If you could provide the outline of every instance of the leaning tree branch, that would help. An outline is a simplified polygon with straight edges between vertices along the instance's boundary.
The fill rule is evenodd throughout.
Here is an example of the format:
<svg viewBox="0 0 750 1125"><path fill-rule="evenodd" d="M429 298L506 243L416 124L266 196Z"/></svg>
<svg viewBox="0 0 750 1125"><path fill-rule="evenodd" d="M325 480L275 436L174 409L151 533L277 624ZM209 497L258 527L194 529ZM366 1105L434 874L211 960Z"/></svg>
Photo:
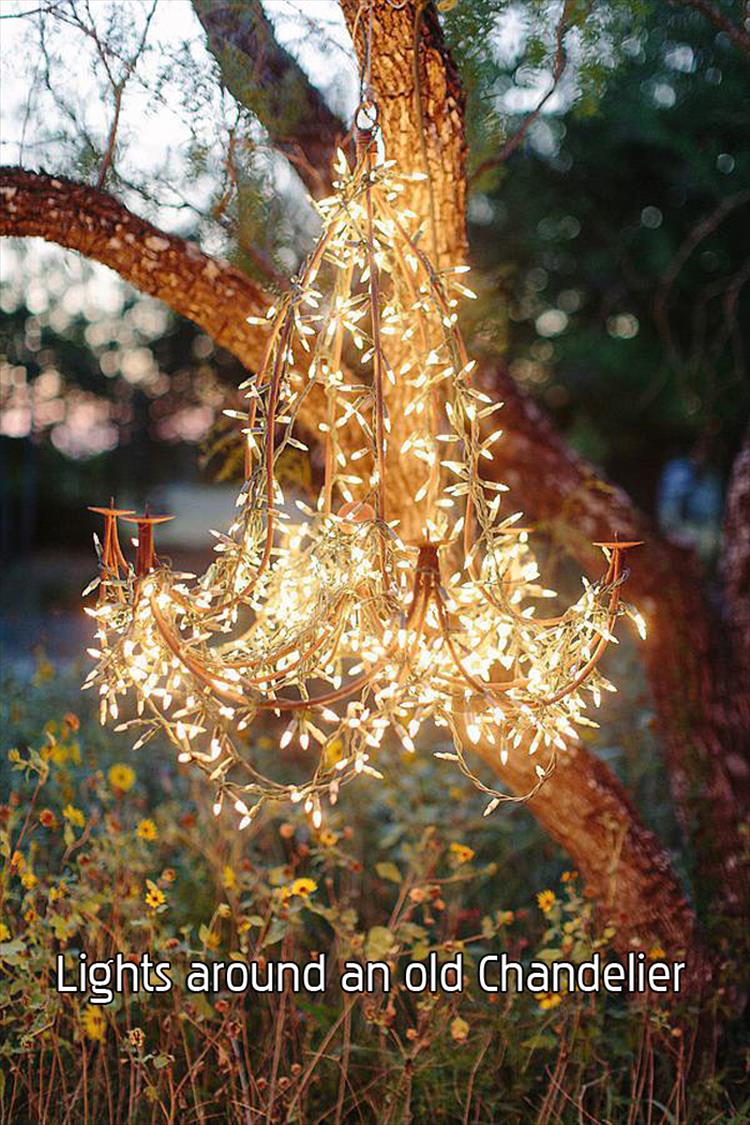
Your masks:
<svg viewBox="0 0 750 1125"><path fill-rule="evenodd" d="M264 316L270 301L259 287L232 264L206 255L196 243L168 234L137 216L107 192L65 178L14 167L0 168L0 235L43 238L104 264L140 290L161 300L176 312L192 320L250 369L261 361L262 339L244 322L247 315Z"/></svg>
<svg viewBox="0 0 750 1125"><path fill-rule="evenodd" d="M208 45L217 61L224 84L237 101L255 114L268 132L271 144L289 160L312 195L317 198L330 192L331 186L330 168L337 148L348 130L329 107L318 89L312 85L297 62L276 40L271 23L265 15L258 0L193 0L193 7L207 34Z"/></svg>

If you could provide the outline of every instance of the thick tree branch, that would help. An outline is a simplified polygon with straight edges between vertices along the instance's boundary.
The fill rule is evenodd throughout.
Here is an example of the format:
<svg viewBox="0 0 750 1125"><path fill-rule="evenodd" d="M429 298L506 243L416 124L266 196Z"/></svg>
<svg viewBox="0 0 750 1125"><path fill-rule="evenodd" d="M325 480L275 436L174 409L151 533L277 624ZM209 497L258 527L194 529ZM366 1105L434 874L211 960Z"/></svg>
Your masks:
<svg viewBox="0 0 750 1125"><path fill-rule="evenodd" d="M0 168L0 235L41 238L74 250L109 267L137 288L165 302L174 311L194 321L216 341L251 369L261 360L262 340L245 322L247 315L265 315L269 299L247 276L227 262L205 255L197 244L166 233L137 216L108 193L67 179L14 167Z"/></svg>
<svg viewBox="0 0 750 1125"><path fill-rule="evenodd" d="M271 23L264 14L258 0L193 0L193 7L207 34L208 44L218 63L224 83L232 95L259 118L268 132L272 145L289 159L312 195L318 197L329 193L331 185L330 168L337 148L347 131L291 55L277 43Z"/></svg>

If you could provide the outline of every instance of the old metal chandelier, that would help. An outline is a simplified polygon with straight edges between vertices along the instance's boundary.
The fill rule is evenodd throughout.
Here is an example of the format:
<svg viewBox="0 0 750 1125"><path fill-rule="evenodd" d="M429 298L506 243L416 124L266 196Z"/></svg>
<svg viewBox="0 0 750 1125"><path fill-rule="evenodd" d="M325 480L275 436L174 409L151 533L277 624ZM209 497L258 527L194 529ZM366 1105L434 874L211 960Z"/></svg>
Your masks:
<svg viewBox="0 0 750 1125"><path fill-rule="evenodd" d="M625 612L644 630L641 615L622 602L623 552L634 543L602 542L607 568L561 616L537 616L538 600L556 595L542 587L527 530L502 509L503 486L481 475L500 433L493 424L499 405L472 383L472 367L457 324L458 299L469 294L463 265L438 269L420 246L421 224L405 203L410 180L384 158L372 113L360 129L355 167L339 154L334 195L318 204L323 226L318 243L284 297L263 323L268 334L263 365L245 385L249 409L241 414L245 445L245 469L235 522L216 542L216 559L200 579L175 572L154 550L154 527L162 518L104 506L105 531L100 543L97 605L86 610L96 621L95 664L84 686L98 685L102 721L141 728L136 748L162 730L175 746L180 761L196 765L216 788L215 813L231 803L243 829L266 801L300 801L319 827L325 801L335 802L341 785L361 774L381 777L375 763L389 731L409 753L417 751L424 723L436 726L437 757L451 760L487 797L486 813L513 797L481 781L469 763L471 745L481 743L503 763L513 754L533 755L536 791L553 771L557 752L588 719L585 708L612 687L598 668L618 617ZM299 413L315 403L326 463L316 505L283 494L278 473L279 460L289 448L307 451L299 436ZM410 483L409 529L389 511L394 465ZM117 536L121 518L138 523L135 566L126 561ZM255 722L265 715L278 735L272 755L255 752ZM390 406L397 392L409 420L407 437L395 449ZM280 776L260 766L271 756ZM295 774L309 760L303 780Z"/></svg>

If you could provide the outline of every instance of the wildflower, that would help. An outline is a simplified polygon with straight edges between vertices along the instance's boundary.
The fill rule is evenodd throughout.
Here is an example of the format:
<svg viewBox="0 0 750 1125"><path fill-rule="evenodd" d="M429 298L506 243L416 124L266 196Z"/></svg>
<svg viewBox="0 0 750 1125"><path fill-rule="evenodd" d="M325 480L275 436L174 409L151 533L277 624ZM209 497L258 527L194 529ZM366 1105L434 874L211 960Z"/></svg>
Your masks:
<svg viewBox="0 0 750 1125"><path fill-rule="evenodd" d="M138 1050L143 1048L145 1041L145 1036L143 1030L139 1027L133 1027L128 1034L128 1039L131 1046Z"/></svg>
<svg viewBox="0 0 750 1125"><path fill-rule="evenodd" d="M466 845L456 842L452 842L449 848L450 852L454 855L458 864L464 864L471 861L475 856L475 851Z"/></svg>
<svg viewBox="0 0 750 1125"><path fill-rule="evenodd" d="M327 767L333 767L343 756L343 750L344 748L342 739L335 738L326 744L324 750L324 762Z"/></svg>
<svg viewBox="0 0 750 1125"><path fill-rule="evenodd" d="M75 807L71 804L68 804L63 810L63 817L71 823L72 825L83 828L85 824L85 816L83 812Z"/></svg>
<svg viewBox="0 0 750 1125"><path fill-rule="evenodd" d="M537 894L537 902L539 907L545 914L549 912L556 903L556 896L552 890L547 889Z"/></svg>
<svg viewBox="0 0 750 1125"><path fill-rule="evenodd" d="M509 925L513 923L515 916L513 911L508 910L506 911L499 912L498 917L498 921L500 925Z"/></svg>
<svg viewBox="0 0 750 1125"><path fill-rule="evenodd" d="M328 829L323 829L319 835L319 840L322 846L327 848L332 847L338 842L338 834Z"/></svg>
<svg viewBox="0 0 750 1125"><path fill-rule="evenodd" d="M28 908L23 915L24 921L26 921L28 925L32 925L37 920L38 916L37 911L32 907Z"/></svg>
<svg viewBox="0 0 750 1125"><path fill-rule="evenodd" d="M71 731L75 732L79 730L80 726L80 721L77 715L72 712L66 712L62 719L64 723Z"/></svg>
<svg viewBox="0 0 750 1125"><path fill-rule="evenodd" d="M561 1003L562 997L560 993L544 993L538 995L536 998L540 1008L543 1010L549 1010L555 1008Z"/></svg>
<svg viewBox="0 0 750 1125"><path fill-rule="evenodd" d="M145 841L151 842L157 838L157 828L155 822L151 819L146 818L140 821L136 829L137 836Z"/></svg>
<svg viewBox="0 0 750 1125"><path fill-rule="evenodd" d="M666 952L661 945L657 943L649 949L647 956L651 960L664 960L666 957Z"/></svg>
<svg viewBox="0 0 750 1125"><path fill-rule="evenodd" d="M20 875L24 870L26 866L26 862L24 856L20 851L17 850L12 853L10 864L11 870Z"/></svg>
<svg viewBox="0 0 750 1125"><path fill-rule="evenodd" d="M288 887L282 888L282 896L284 900L295 896L306 899L317 890L317 884L313 879L306 877L302 877L297 879Z"/></svg>
<svg viewBox="0 0 750 1125"><path fill-rule="evenodd" d="M36 649L36 668L33 679L34 684L38 686L47 682L54 678L55 674L55 667L46 657L42 649Z"/></svg>
<svg viewBox="0 0 750 1125"><path fill-rule="evenodd" d="M161 873L160 880L169 884L173 883L176 877L176 873L174 869L170 867L166 867Z"/></svg>
<svg viewBox="0 0 750 1125"><path fill-rule="evenodd" d="M106 1022L104 1015L99 1007L89 1005L85 1010L81 1018L81 1023L86 1037L93 1041L101 1041L105 1038Z"/></svg>
<svg viewBox="0 0 750 1125"><path fill-rule="evenodd" d="M563 872L560 880L564 883L568 883L574 881L578 876L577 870L572 870Z"/></svg>
<svg viewBox="0 0 750 1125"><path fill-rule="evenodd" d="M288 822L284 822L279 828L279 834L284 839L290 839L294 836L295 830L294 825Z"/></svg>
<svg viewBox="0 0 750 1125"><path fill-rule="evenodd" d="M61 899L65 896L67 890L65 884L61 883L57 887L53 886L49 888L49 899L50 903L54 903Z"/></svg>
<svg viewBox="0 0 750 1125"><path fill-rule="evenodd" d="M8 927L4 923L0 923L0 942L4 942L10 939L11 933Z"/></svg>
<svg viewBox="0 0 750 1125"><path fill-rule="evenodd" d="M463 1043L468 1037L470 1026L467 1021L460 1017L455 1017L451 1023L450 1028L450 1033L453 1040L459 1043Z"/></svg>
<svg viewBox="0 0 750 1125"><path fill-rule="evenodd" d="M39 814L39 820L43 827L48 828L53 828L56 824L56 819L52 810L48 808L43 808Z"/></svg>
<svg viewBox="0 0 750 1125"><path fill-rule="evenodd" d="M128 765L121 763L117 763L111 767L108 773L109 783L114 790L124 793L129 791L134 785L136 778L135 771Z"/></svg>
<svg viewBox="0 0 750 1125"><path fill-rule="evenodd" d="M237 880L236 875L233 869L230 865L225 865L222 874L222 883L225 890L232 890L236 888L237 884Z"/></svg>
<svg viewBox="0 0 750 1125"><path fill-rule="evenodd" d="M21 877L21 881L24 888L28 890L32 889L37 885L38 881L37 877L30 871L25 871Z"/></svg>
<svg viewBox="0 0 750 1125"><path fill-rule="evenodd" d="M166 902L166 898L162 890L151 880L147 879L146 882L147 891L145 897L145 901L150 908L155 911Z"/></svg>
<svg viewBox="0 0 750 1125"><path fill-rule="evenodd" d="M220 936L218 932L214 930L206 930L203 935L203 943L206 948L212 951L214 951L218 949L220 942Z"/></svg>

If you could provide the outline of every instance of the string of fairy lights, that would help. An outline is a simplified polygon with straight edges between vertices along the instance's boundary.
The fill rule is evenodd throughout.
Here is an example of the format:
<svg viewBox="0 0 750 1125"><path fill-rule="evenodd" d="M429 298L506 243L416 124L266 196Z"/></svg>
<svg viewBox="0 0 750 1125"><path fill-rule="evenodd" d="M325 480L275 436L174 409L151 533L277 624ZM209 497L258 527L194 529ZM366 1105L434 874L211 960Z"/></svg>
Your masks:
<svg viewBox="0 0 750 1125"><path fill-rule="evenodd" d="M432 743L437 757L451 762L487 796L486 812L534 793L554 771L556 755L581 725L594 725L586 710L614 688L598 668L619 616L628 614L644 634L643 618L622 600L624 542L601 543L608 564L599 582L584 581L580 598L559 616L538 616L539 600L557 596L543 585L521 516L502 511L505 487L481 475L501 432L494 426L497 403L472 383L473 368L458 327L458 301L469 295L465 265L437 268L420 246L421 220L409 209L410 185L420 176L402 174L382 153L374 114L361 125L355 167L339 153L333 195L317 204L323 225L318 243L280 303L252 328L267 332L264 363L243 386L247 412L227 412L242 422L246 469L232 526L217 538L215 560L200 578L177 572L154 549L154 528L163 518L105 506L99 565L97 604L86 609L96 623L93 667L84 685L99 691L101 721L139 730L135 749L165 731L181 761L201 769L215 789L215 813L231 804L243 829L266 802L301 802L317 827L343 785L360 775L382 778L377 762L386 740L395 738L409 755ZM290 448L306 454L297 419L308 398L315 405L325 462L316 503L283 492L278 462ZM502 765L513 755L531 755L535 780L530 793L514 797L483 782L471 768L472 749L479 746ZM390 508L395 461L400 479L414 483L412 495L401 500L422 531L408 537ZM137 555L132 566L119 543L118 521L137 523ZM396 449L390 407L395 401L408 417L408 431ZM277 733L275 751L258 755L256 722Z"/></svg>

